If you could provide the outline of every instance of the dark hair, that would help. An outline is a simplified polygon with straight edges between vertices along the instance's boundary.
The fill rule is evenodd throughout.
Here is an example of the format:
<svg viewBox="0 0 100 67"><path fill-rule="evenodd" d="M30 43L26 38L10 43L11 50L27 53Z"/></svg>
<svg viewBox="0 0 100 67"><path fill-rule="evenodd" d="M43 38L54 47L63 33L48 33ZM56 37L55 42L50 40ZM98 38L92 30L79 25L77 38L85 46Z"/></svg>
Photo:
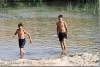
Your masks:
<svg viewBox="0 0 100 67"><path fill-rule="evenodd" d="M63 18L63 15L59 15L58 18Z"/></svg>
<svg viewBox="0 0 100 67"><path fill-rule="evenodd" d="M20 24L19 22L18 27L22 26L23 28L23 24L21 22Z"/></svg>

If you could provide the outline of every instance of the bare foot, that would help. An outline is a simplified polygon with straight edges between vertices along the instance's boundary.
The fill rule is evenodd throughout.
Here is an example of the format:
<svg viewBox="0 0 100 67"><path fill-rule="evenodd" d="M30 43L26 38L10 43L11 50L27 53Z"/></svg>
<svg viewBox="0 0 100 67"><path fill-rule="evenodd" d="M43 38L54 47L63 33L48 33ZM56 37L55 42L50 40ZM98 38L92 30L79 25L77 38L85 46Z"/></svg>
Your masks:
<svg viewBox="0 0 100 67"><path fill-rule="evenodd" d="M66 49L64 52L64 55L66 55Z"/></svg>
<svg viewBox="0 0 100 67"><path fill-rule="evenodd" d="M62 51L60 54L60 58L62 58L64 56L64 52Z"/></svg>

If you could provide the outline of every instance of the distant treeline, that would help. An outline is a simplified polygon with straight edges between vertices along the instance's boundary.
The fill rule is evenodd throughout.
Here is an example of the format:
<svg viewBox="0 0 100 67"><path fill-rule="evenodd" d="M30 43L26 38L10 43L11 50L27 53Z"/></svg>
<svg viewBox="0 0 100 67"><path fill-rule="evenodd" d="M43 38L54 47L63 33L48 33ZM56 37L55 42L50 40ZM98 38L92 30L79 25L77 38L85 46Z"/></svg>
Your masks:
<svg viewBox="0 0 100 67"><path fill-rule="evenodd" d="M93 14L97 14L98 12L99 0L0 0L0 8L5 8L9 7L13 8L24 7L43 7L41 6L45 7L43 6L50 7L60 7L65 9L65 11L68 11L69 10L74 12L77 11L85 12Z"/></svg>
<svg viewBox="0 0 100 67"><path fill-rule="evenodd" d="M0 6L3 7L9 6L10 7L23 6L21 5L26 6L40 6L44 5L49 6L67 6L72 5L73 6L77 6L81 7L83 5L87 4L94 5L98 5L96 4L100 1L98 0L0 0Z"/></svg>

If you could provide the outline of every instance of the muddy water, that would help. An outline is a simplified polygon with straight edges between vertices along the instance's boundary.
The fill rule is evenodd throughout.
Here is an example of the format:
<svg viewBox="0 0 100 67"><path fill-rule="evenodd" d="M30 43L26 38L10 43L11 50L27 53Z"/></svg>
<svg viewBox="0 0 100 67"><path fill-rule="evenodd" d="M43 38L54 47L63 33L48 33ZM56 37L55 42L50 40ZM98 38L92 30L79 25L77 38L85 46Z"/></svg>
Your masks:
<svg viewBox="0 0 100 67"><path fill-rule="evenodd" d="M61 12L47 12L43 11L41 12L33 11L29 11L21 10L21 12L14 13L14 11L10 11L10 13L0 13L0 58L3 59L17 59L19 55L19 51L18 44L17 36L13 37L14 33L15 32L17 28L17 24L20 22L22 22L23 23L25 28L29 31L32 37L33 41L32 45L31 43L30 45L27 36L27 42L25 46L26 51L25 56L25 58L32 59L50 58L58 56L61 50L60 47L58 39L56 33L56 26L57 16L62 13ZM79 14L77 13L69 13L63 12L62 14L65 16L65 21L67 21L68 25L68 39L67 41L68 55L73 54L80 52L86 52L96 54L100 53L99 52L99 48L100 46L98 44L100 43L95 39L97 38L96 36L98 33L98 22L96 18L97 18L96 16Z"/></svg>

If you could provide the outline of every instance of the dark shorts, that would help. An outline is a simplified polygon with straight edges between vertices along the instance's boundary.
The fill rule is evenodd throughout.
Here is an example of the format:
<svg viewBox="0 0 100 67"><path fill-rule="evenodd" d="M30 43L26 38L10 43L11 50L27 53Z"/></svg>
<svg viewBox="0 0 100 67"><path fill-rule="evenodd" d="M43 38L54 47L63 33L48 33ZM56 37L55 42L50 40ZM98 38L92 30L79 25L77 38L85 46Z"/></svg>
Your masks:
<svg viewBox="0 0 100 67"><path fill-rule="evenodd" d="M63 41L65 37L67 40L67 33L65 32L59 32L58 35L59 41Z"/></svg>
<svg viewBox="0 0 100 67"><path fill-rule="evenodd" d="M24 46L26 42L25 38L23 39L19 39L19 48L24 48Z"/></svg>

